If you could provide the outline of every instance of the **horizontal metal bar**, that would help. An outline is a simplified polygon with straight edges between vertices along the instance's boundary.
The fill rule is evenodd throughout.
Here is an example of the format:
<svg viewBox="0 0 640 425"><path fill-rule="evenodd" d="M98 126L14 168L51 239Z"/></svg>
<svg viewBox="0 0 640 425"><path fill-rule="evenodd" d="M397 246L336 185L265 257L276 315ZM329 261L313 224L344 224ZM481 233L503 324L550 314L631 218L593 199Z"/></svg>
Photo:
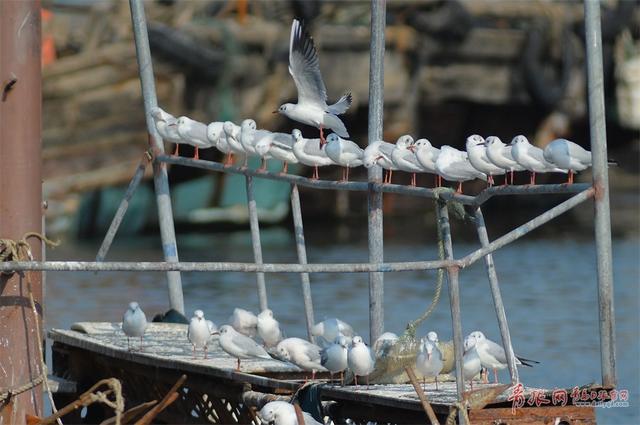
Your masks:
<svg viewBox="0 0 640 425"><path fill-rule="evenodd" d="M393 184L358 182L351 181L347 182L326 180L316 180L296 175L271 172L225 165L221 163L176 156L160 155L156 159L162 162L177 165L188 166L202 169L256 177L286 182L300 186L318 189L331 190L368 191L370 187L374 192L387 193L394 193L431 199L442 199L446 201L455 201L466 205L479 206L494 196L513 195L556 194L569 194L582 192L591 186L587 184L571 184L500 186L492 187L485 189L475 196L465 195L441 188L433 189Z"/></svg>
<svg viewBox="0 0 640 425"><path fill-rule="evenodd" d="M486 246L471 253L459 260L460 267L464 268L469 266L485 256L514 241L553 219L579 204L594 196L594 189L591 187L586 190L574 196L517 228L495 240Z"/></svg>
<svg viewBox="0 0 640 425"><path fill-rule="evenodd" d="M182 262L178 263L158 262L95 262L73 261L50 261L4 262L0 263L0 272L36 270L47 271L168 271L195 272L254 272L277 273L341 273L364 272L388 272L415 271L442 268L452 266L459 266L457 261L437 261L395 262L377 264L363 263L302 264L289 263L269 264L242 263L236 262Z"/></svg>

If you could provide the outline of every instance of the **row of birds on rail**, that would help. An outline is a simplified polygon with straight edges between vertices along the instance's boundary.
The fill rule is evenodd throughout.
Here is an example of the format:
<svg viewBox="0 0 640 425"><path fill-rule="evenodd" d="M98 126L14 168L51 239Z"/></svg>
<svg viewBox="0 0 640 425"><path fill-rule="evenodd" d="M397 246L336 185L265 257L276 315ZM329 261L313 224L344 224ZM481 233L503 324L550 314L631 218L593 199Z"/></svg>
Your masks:
<svg viewBox="0 0 640 425"><path fill-rule="evenodd" d="M351 93L344 95L335 104L327 105L327 91L320 72L318 55L313 40L299 20L294 19L291 30L289 54L289 71L297 88L298 103L285 103L273 112L282 114L295 121L319 128L320 139L306 139L298 128L290 134L258 129L255 120L246 119L238 125L230 121L205 124L183 116L177 118L156 106L150 112L158 132L164 140L176 144L174 155L178 155L180 143L195 146L194 158L199 160L199 149L214 147L226 155L225 165L231 165L233 155L243 156L245 168L249 155L262 158L261 170L265 170L267 159L272 158L284 161L283 172L287 173L288 163L299 163L314 167L312 179L319 179L318 166L338 165L343 167L342 181L348 181L350 168L360 166L371 167L377 164L386 170L385 183L390 183L393 171L397 170L412 173L411 185L416 186L416 173L431 173L437 175L437 186L442 185L441 179L458 183L457 191L462 192L462 182L477 179L486 180L490 186L494 183L494 176L509 173L513 185L513 172L526 170L531 173L531 184L535 184L535 173L560 172L569 174L568 182L572 184L574 173L585 169L591 165L591 154L576 143L563 139L554 140L543 150L530 144L524 135L516 136L508 146L493 136L486 139L478 135L467 137L466 152L445 145L436 149L426 138L415 140L409 135L401 136L395 144L379 141L372 142L365 150L348 138L349 134L339 116L348 109L352 101ZM324 138L325 128L334 131Z"/></svg>
<svg viewBox="0 0 640 425"><path fill-rule="evenodd" d="M315 379L316 371L328 371L333 379L333 374L340 373L341 383L344 384L344 371L350 369L358 386L358 377L365 377L368 386L368 377L374 371L376 360L382 356L399 340L398 336L390 332L385 333L376 340L371 348L364 343L362 337L357 335L349 324L337 318L327 319L314 325L311 331L319 345L297 337L286 338L271 310L267 308L257 315L237 307L229 319L229 323L218 328L212 321L206 320L202 310L195 310L188 326L187 337L193 348L193 358L197 357L196 350L203 350L205 360L209 346L217 342L223 351L238 360L236 370L240 371L241 359L275 359L292 363L304 370L311 372L311 379ZM481 331L473 331L464 340L463 377L473 387L472 380L483 370L494 369L495 382L498 382L497 370L507 368L507 357L502 347L484 336ZM438 385L437 379L444 367L443 356L437 334L431 330L420 342L415 367L424 379L434 378L437 391ZM123 318L122 329L127 337L139 337L142 350L142 339L147 326L146 316L137 302L131 302ZM538 362L517 356L515 364L529 366ZM253 340L258 335L262 341L262 345Z"/></svg>

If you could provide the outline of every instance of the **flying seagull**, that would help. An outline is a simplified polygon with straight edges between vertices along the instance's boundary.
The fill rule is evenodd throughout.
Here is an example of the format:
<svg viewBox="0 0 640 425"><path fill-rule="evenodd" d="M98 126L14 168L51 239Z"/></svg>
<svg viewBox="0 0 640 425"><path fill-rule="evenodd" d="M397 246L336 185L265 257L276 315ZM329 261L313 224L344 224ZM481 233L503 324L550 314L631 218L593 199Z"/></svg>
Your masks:
<svg viewBox="0 0 640 425"><path fill-rule="evenodd" d="M334 105L326 105L327 97L326 88L320 72L318 55L313 40L300 22L294 18L291 29L289 59L289 71L297 88L298 94L298 104L286 103L282 105L273 113L280 113L296 121L319 128L320 132L320 147L326 143L324 136L323 129L330 129L343 138L348 138L349 135L343 123L338 116L346 111L352 103L352 97L350 93L345 94Z"/></svg>

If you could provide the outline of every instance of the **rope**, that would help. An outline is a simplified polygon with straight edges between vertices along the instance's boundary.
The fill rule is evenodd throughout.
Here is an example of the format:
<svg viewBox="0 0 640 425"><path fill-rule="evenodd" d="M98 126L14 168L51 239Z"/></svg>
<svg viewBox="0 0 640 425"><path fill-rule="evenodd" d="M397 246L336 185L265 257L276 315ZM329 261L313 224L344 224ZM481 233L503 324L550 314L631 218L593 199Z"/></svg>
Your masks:
<svg viewBox="0 0 640 425"><path fill-rule="evenodd" d="M25 275L31 310L34 316L37 342L38 357L40 361L41 374L23 385L0 393L0 402L13 396L30 390L43 383L54 414L58 413L47 378L47 369L41 343L40 323L33 295L31 279L31 275L28 271ZM9 239L0 239L0 261L23 261L27 260L32 261L33 257L30 246L26 239L34 237L49 246L55 247L59 245L59 241L54 242L42 234L35 232L28 232L23 235L22 239L16 241ZM57 417L57 425L62 425L62 421ZM11 273L3 272L7 274Z"/></svg>

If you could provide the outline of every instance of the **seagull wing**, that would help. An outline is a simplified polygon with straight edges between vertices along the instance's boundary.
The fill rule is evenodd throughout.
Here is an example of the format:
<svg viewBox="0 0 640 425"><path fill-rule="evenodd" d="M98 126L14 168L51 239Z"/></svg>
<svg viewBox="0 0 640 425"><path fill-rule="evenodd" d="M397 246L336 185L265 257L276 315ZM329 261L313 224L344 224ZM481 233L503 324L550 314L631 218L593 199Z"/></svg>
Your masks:
<svg viewBox="0 0 640 425"><path fill-rule="evenodd" d="M291 30L289 58L289 71L294 80L298 93L298 104L313 104L318 106L325 110L327 109L326 98L327 98L326 89L320 72L318 55L313 40L297 19L294 19Z"/></svg>
<svg viewBox="0 0 640 425"><path fill-rule="evenodd" d="M499 363L507 363L506 355L504 350L501 346L494 342L490 340L486 339L484 344L487 353L496 359Z"/></svg>

